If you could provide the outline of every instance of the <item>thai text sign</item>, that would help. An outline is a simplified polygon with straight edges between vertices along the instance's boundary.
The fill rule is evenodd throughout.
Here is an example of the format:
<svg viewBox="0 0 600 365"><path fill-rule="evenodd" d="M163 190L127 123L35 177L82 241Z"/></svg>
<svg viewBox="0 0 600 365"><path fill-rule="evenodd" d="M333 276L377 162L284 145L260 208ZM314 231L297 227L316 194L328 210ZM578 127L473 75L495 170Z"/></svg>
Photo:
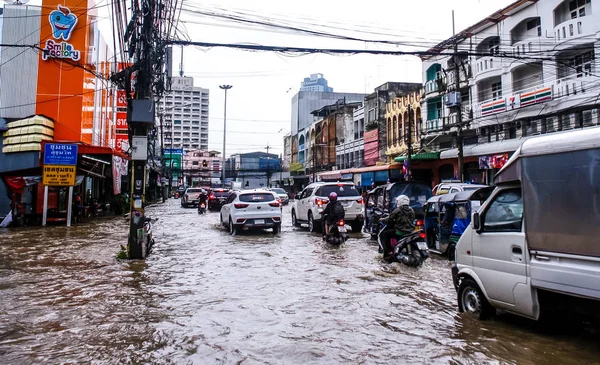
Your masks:
<svg viewBox="0 0 600 365"><path fill-rule="evenodd" d="M75 186L76 171L76 166L52 165L45 165L43 168L43 185L52 186Z"/></svg>
<svg viewBox="0 0 600 365"><path fill-rule="evenodd" d="M127 113L125 112L117 112L116 115L116 129L128 129L127 118Z"/></svg>
<svg viewBox="0 0 600 365"><path fill-rule="evenodd" d="M44 146L44 165L77 165L78 146L74 144L66 144L46 143Z"/></svg>

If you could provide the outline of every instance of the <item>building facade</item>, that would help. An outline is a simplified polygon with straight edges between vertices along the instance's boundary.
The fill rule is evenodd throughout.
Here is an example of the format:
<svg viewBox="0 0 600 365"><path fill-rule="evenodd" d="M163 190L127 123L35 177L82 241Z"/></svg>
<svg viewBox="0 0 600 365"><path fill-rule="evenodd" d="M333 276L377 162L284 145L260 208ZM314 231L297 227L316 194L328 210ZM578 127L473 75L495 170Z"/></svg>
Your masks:
<svg viewBox="0 0 600 365"><path fill-rule="evenodd" d="M165 94L160 104L159 118L162 118L164 139L163 141L165 148L182 148L185 150L197 149L204 150L208 150L209 124L209 90L200 87L194 86L194 80L190 77L173 77L171 80L171 90Z"/></svg>
<svg viewBox="0 0 600 365"><path fill-rule="evenodd" d="M186 186L200 186L204 187L219 186L221 182L221 168L222 160L218 151L209 151L197 149L187 150L183 157L183 166L182 173Z"/></svg>
<svg viewBox="0 0 600 365"><path fill-rule="evenodd" d="M250 152L252 153L237 154L231 155L227 161L226 170L226 180L239 183L243 189L247 189L268 188L272 177L276 173L280 173L282 169L281 161L278 155L261 152Z"/></svg>
<svg viewBox="0 0 600 365"><path fill-rule="evenodd" d="M328 81L324 78L323 74L318 73L316 74L311 74L309 78L304 78L304 80L301 84L300 91L315 92L326 92L328 93L333 92L333 88L328 86Z"/></svg>
<svg viewBox="0 0 600 365"><path fill-rule="evenodd" d="M362 167L364 159L364 130L365 126L364 113L364 109L363 104L359 105L353 110L351 119L346 118L344 122L344 137L340 144L336 146L336 165L338 170Z"/></svg>
<svg viewBox="0 0 600 365"><path fill-rule="evenodd" d="M598 125L598 59L597 54L600 44L600 0L556 0L534 1L519 0L434 47L430 53L449 53L457 42L459 53L456 57L438 55L423 57L424 95L422 105L423 139L441 154L435 173L440 179L458 178L458 145L462 144L464 152L464 180L490 183L493 176L525 139L541 134L563 132L574 129Z"/></svg>
<svg viewBox="0 0 600 365"><path fill-rule="evenodd" d="M412 147L413 153L420 151L420 135L421 113L421 91L419 90L402 96L394 98L391 102L386 105L386 112L385 116L386 122L386 155L391 162L396 157L408 154L408 148L409 136Z"/></svg>

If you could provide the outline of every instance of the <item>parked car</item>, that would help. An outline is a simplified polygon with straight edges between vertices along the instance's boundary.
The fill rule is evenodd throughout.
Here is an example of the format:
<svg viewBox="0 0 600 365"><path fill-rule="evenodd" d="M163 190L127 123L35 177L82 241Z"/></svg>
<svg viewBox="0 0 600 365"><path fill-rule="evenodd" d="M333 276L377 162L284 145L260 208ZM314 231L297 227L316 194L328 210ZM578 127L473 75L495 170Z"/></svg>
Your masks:
<svg viewBox="0 0 600 365"><path fill-rule="evenodd" d="M192 206L198 205L200 192L204 189L200 188L187 188L184 193L181 199L181 206L185 208Z"/></svg>
<svg viewBox="0 0 600 365"><path fill-rule="evenodd" d="M229 189L215 188L210 193L208 203L208 209L211 211L219 211L227 199L231 192Z"/></svg>
<svg viewBox="0 0 600 365"><path fill-rule="evenodd" d="M478 184L474 184L455 182L443 182L433 187L433 195L440 195L465 191L472 191L487 187L487 185Z"/></svg>
<svg viewBox="0 0 600 365"><path fill-rule="evenodd" d="M319 213L327 206L329 194L333 192L337 193L338 198L345 210L345 222L351 226L353 232L360 232L364 223L363 200L358 190L352 182L335 182L329 183L319 182L308 185L296 198L292 206L292 224L297 227L300 227L302 223L307 223L310 232L314 232L322 228L321 220L323 216Z"/></svg>
<svg viewBox="0 0 600 365"><path fill-rule="evenodd" d="M279 198L280 200L281 198L281 204L283 205L287 205L289 202L289 197L287 193L284 189L280 188L271 188L269 190L277 194Z"/></svg>
<svg viewBox="0 0 600 365"><path fill-rule="evenodd" d="M257 229L272 228L275 235L281 231L281 220L282 216L280 206L277 195L271 191L258 189L256 190L245 190L232 192L221 209L220 214L221 224L229 229L230 233L233 235L245 229Z"/></svg>

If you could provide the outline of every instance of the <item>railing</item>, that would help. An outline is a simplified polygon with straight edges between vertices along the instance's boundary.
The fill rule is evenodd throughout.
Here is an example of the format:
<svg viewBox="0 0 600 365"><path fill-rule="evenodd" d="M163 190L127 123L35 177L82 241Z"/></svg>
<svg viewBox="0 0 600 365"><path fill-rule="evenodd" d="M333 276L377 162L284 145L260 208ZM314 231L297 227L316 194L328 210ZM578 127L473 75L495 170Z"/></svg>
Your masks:
<svg viewBox="0 0 600 365"><path fill-rule="evenodd" d="M556 43L562 43L569 40L592 34L594 31L594 18L591 16L582 17L573 19L564 22L560 24L554 28L554 35Z"/></svg>
<svg viewBox="0 0 600 365"><path fill-rule="evenodd" d="M479 58L475 61L476 65L475 66L475 75L479 75L486 72L498 70L502 69L502 61L500 57L494 56L487 56Z"/></svg>
<svg viewBox="0 0 600 365"><path fill-rule="evenodd" d="M519 57L527 57L527 54L531 54L533 52L540 52L543 50L540 46L540 37L534 37L528 39L522 40L517 42L512 45L513 55L518 58ZM523 63L515 62L514 65L517 66L521 65Z"/></svg>
<svg viewBox="0 0 600 365"><path fill-rule="evenodd" d="M441 81L438 79L434 79L436 80L430 80L425 83L425 88L424 86L425 92L425 94L429 94L434 92L438 92L439 90L439 85Z"/></svg>
<svg viewBox="0 0 600 365"><path fill-rule="evenodd" d="M425 123L425 132L429 132L439 130L442 128L443 124L441 117L436 119L426 120Z"/></svg>
<svg viewBox="0 0 600 365"><path fill-rule="evenodd" d="M596 85L599 81L597 77L590 76L593 74L593 70L588 72L581 73L579 78L575 75L557 80L556 81L554 87L554 97L558 98L585 93L588 91L593 92L594 90L597 94Z"/></svg>

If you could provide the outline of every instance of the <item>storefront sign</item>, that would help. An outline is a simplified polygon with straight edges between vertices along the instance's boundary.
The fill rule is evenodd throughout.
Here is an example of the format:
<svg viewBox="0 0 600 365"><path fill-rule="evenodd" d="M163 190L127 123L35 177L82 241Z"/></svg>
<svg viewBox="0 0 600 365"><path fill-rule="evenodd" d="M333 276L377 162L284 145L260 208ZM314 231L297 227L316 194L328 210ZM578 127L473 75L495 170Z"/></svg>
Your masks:
<svg viewBox="0 0 600 365"><path fill-rule="evenodd" d="M46 40L44 48L42 50L42 59L46 60L50 58L71 59L78 62L81 58L81 52L75 48L75 46L68 42L75 27L78 21L78 17L71 12L69 8L59 5L58 4L58 9L51 12L48 19L52 30L52 37L57 40L63 39L63 42L58 43L50 39Z"/></svg>
<svg viewBox="0 0 600 365"><path fill-rule="evenodd" d="M125 90L117 90L117 107L120 108L126 108L127 106L127 95Z"/></svg>
<svg viewBox="0 0 600 365"><path fill-rule="evenodd" d="M116 134L115 139L115 147L117 151L124 151L128 149L129 147L129 138L128 134Z"/></svg>
<svg viewBox="0 0 600 365"><path fill-rule="evenodd" d="M481 115L484 116L506 111L506 100L504 99L500 99L502 100L497 100L489 103L483 104L481 106Z"/></svg>
<svg viewBox="0 0 600 365"><path fill-rule="evenodd" d="M127 118L127 113L125 112L117 112L116 115L116 129L128 129Z"/></svg>
<svg viewBox="0 0 600 365"><path fill-rule="evenodd" d="M503 154L494 155L488 156L483 156L479 157L479 169L482 170L497 169L501 169L505 165L509 158L508 152Z"/></svg>
<svg viewBox="0 0 600 365"><path fill-rule="evenodd" d="M44 165L77 165L78 146L74 144L66 144L46 143L44 146Z"/></svg>
<svg viewBox="0 0 600 365"><path fill-rule="evenodd" d="M76 166L50 165L44 165L43 170L43 185L50 186L75 186Z"/></svg>

